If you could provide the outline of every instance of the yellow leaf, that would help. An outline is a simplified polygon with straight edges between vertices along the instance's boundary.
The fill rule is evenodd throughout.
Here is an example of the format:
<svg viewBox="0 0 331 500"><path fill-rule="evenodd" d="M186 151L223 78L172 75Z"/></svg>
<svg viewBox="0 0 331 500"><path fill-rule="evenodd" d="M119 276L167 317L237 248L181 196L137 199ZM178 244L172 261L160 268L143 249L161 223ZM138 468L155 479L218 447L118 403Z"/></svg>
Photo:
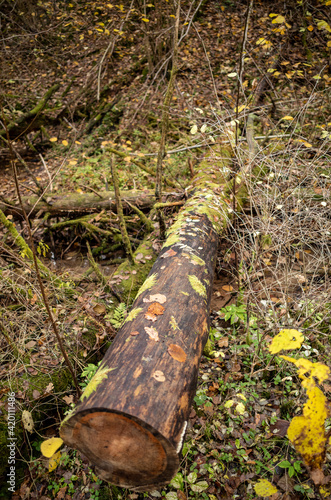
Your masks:
<svg viewBox="0 0 331 500"><path fill-rule="evenodd" d="M224 405L225 408L231 408L233 406L234 402L233 400L228 400Z"/></svg>
<svg viewBox="0 0 331 500"><path fill-rule="evenodd" d="M312 146L313 145L305 141L303 144L308 148L311 148Z"/></svg>
<svg viewBox="0 0 331 500"><path fill-rule="evenodd" d="M80 145L82 143L78 141L75 141L75 145L76 144Z"/></svg>
<svg viewBox="0 0 331 500"><path fill-rule="evenodd" d="M276 16L278 17L273 18L272 23L273 24L281 24L285 22L285 17L280 15Z"/></svg>
<svg viewBox="0 0 331 500"><path fill-rule="evenodd" d="M233 287L230 285L226 285L222 286L222 289L227 292L229 292L233 291Z"/></svg>
<svg viewBox="0 0 331 500"><path fill-rule="evenodd" d="M70 160L69 163L69 165L73 166L77 164L77 160Z"/></svg>
<svg viewBox="0 0 331 500"><path fill-rule="evenodd" d="M57 137L52 137L48 140L50 140L50 142L57 142L58 138L57 140Z"/></svg>
<svg viewBox="0 0 331 500"><path fill-rule="evenodd" d="M68 146L68 141L67 140L63 140L62 143L64 146Z"/></svg>
<svg viewBox="0 0 331 500"><path fill-rule="evenodd" d="M267 43L267 40L264 38L263 37L259 38L256 42L256 45L263 45Z"/></svg>
<svg viewBox="0 0 331 500"><path fill-rule="evenodd" d="M242 105L238 107L238 112L240 112L248 107L244 105ZM237 111L237 109L236 107L234 111Z"/></svg>
<svg viewBox="0 0 331 500"><path fill-rule="evenodd" d="M63 443L62 439L57 437L53 437L42 442L40 448L42 454L47 458L48 458L52 457L57 450L61 447Z"/></svg>
<svg viewBox="0 0 331 500"><path fill-rule="evenodd" d="M302 456L306 466L312 469L320 468L323 463L325 456L325 449L327 441L326 436L324 423L328 415L327 406L327 399L319 388L315 386L308 390L307 393L309 399L303 408L303 416L293 418L287 432L289 440L292 442L296 449Z"/></svg>
<svg viewBox="0 0 331 500"><path fill-rule="evenodd" d="M260 496L264 497L268 497L278 492L277 488L271 483L267 480L265 479L261 479L254 485L254 489L257 495Z"/></svg>
<svg viewBox="0 0 331 500"><path fill-rule="evenodd" d="M273 354L275 354L283 350L295 349L300 348L304 338L302 334L296 330L290 329L284 329L279 334L274 337L269 347L269 351Z"/></svg>
<svg viewBox="0 0 331 500"><path fill-rule="evenodd" d="M310 31L313 31L314 27L311 25L310 25L306 28Z"/></svg>
<svg viewBox="0 0 331 500"><path fill-rule="evenodd" d="M294 119L292 116L288 115L286 117L285 115L282 119L282 120L286 120L291 121Z"/></svg>
<svg viewBox="0 0 331 500"><path fill-rule="evenodd" d="M236 405L235 412L241 415L243 415L245 412L245 407L243 403L239 403Z"/></svg>
<svg viewBox="0 0 331 500"><path fill-rule="evenodd" d="M297 359L286 356L282 356L280 357L294 364L298 369L298 373L299 377L303 380L302 385L306 388L310 388L316 385L313 378L316 378L320 384L321 383L327 380L330 375L330 368L325 365L321 363L312 363L307 359L303 358Z"/></svg>
<svg viewBox="0 0 331 500"><path fill-rule="evenodd" d="M61 453L59 450L57 453L52 456L49 460L48 467L48 471L51 472L54 470L55 470L59 463L61 458Z"/></svg>
<svg viewBox="0 0 331 500"><path fill-rule="evenodd" d="M331 28L329 24L326 21L322 20L318 20L317 22L317 26L319 30L327 30L325 31L331 32Z"/></svg>
<svg viewBox="0 0 331 500"><path fill-rule="evenodd" d="M34 426L34 422L32 416L32 415L29 411L25 410L23 410L22 415L22 421L24 429L25 429L31 433L33 430Z"/></svg>
<svg viewBox="0 0 331 500"><path fill-rule="evenodd" d="M149 22L149 19L145 18L142 18L142 22L143 21L147 23Z"/></svg>
<svg viewBox="0 0 331 500"><path fill-rule="evenodd" d="M131 157L130 156L126 156L124 159L124 161L128 162L129 164L131 161Z"/></svg>
<svg viewBox="0 0 331 500"><path fill-rule="evenodd" d="M79 189L76 189L76 192L80 194L84 192L83 191L81 188L77 188Z"/></svg>

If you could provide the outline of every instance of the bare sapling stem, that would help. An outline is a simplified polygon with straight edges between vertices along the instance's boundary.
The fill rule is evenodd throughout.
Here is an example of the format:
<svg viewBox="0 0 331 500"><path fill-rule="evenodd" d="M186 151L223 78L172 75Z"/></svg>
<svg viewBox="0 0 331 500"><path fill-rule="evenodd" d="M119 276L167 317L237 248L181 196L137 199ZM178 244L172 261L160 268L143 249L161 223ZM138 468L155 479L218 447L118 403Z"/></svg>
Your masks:
<svg viewBox="0 0 331 500"><path fill-rule="evenodd" d="M167 89L164 99L161 124L161 136L160 147L158 153L156 171L156 176L155 197L157 203L161 202L162 192L162 184L163 162L165 154L165 147L169 121L169 108L173 95L176 75L178 68L178 37L180 14L180 0L178 0L174 30L173 45L172 67ZM162 211L159 208L157 211L160 230L160 236L161 240L165 240L165 224Z"/></svg>
<svg viewBox="0 0 331 500"><path fill-rule="evenodd" d="M112 155L111 157L110 164L114 190L117 210L117 214L119 219L120 227L122 238L125 248L128 259L131 265L134 265L134 259L130 241L127 231L123 211L123 207L120 194L118 177L117 174L116 169L114 165L114 159Z"/></svg>
<svg viewBox="0 0 331 500"><path fill-rule="evenodd" d="M239 106L240 88L243 88L242 81L243 77L244 63L245 48L247 39L249 22L251 12L253 4L253 0L248 0L248 2L245 19L245 24L242 43L241 48L239 66L239 71L237 85L236 109L235 130L235 145L237 149L238 143L238 130L239 132L238 124ZM233 224L234 232L236 233L237 224L236 207L236 174L238 170L237 162L234 163L233 188L233 201L232 199L233 207ZM234 249L236 274L239 281L239 271L237 250L235 245ZM239 155L236 156L239 158Z"/></svg>

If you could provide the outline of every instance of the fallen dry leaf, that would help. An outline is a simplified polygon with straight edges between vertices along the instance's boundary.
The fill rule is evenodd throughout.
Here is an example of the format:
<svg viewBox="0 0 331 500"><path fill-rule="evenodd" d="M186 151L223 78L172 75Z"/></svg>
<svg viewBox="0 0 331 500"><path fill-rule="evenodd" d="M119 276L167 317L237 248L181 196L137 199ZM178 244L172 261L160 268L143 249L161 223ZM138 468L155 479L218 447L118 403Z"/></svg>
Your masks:
<svg viewBox="0 0 331 500"><path fill-rule="evenodd" d="M157 320L157 316L154 314L148 313L148 311L145 315L145 318L148 320L155 322Z"/></svg>
<svg viewBox="0 0 331 500"><path fill-rule="evenodd" d="M233 287L230 285L226 285L222 286L222 289L227 292L229 292L233 291Z"/></svg>
<svg viewBox="0 0 331 500"><path fill-rule="evenodd" d="M97 304L93 307L93 311L97 314L99 315L107 313L106 312L106 307L102 304Z"/></svg>
<svg viewBox="0 0 331 500"><path fill-rule="evenodd" d="M179 346L175 344L170 344L168 348L168 352L172 358L180 362L185 362L187 356L183 349Z"/></svg>
<svg viewBox="0 0 331 500"><path fill-rule="evenodd" d="M155 341L156 342L160 341L159 340L159 338L157 330L153 327L146 327L144 328L146 332L150 338L150 339Z"/></svg>
<svg viewBox="0 0 331 500"><path fill-rule="evenodd" d="M222 338L218 341L218 346L221 347L228 347L228 338L226 337Z"/></svg>
<svg viewBox="0 0 331 500"><path fill-rule="evenodd" d="M153 302L148 308L148 313L156 315L162 315L164 312L164 307L160 304L157 302Z"/></svg>
<svg viewBox="0 0 331 500"><path fill-rule="evenodd" d="M62 398L68 405L74 402L74 400L73 395L69 395L71 396L65 396Z"/></svg>
<svg viewBox="0 0 331 500"><path fill-rule="evenodd" d="M161 258L165 258L173 256L177 254L177 252L172 249L170 249L166 251L161 257Z"/></svg>
<svg viewBox="0 0 331 500"><path fill-rule="evenodd" d="M147 303L152 302L157 302L161 304L163 304L167 299L165 295L159 294L153 294L155 295L150 295L149 300L147 297L143 299L143 302Z"/></svg>
<svg viewBox="0 0 331 500"><path fill-rule="evenodd" d="M138 331L134 331L130 333L131 336L135 336L139 335L140 332Z"/></svg>
<svg viewBox="0 0 331 500"><path fill-rule="evenodd" d="M53 383L51 382L50 382L45 389L44 393L51 393L53 391L54 387Z"/></svg>

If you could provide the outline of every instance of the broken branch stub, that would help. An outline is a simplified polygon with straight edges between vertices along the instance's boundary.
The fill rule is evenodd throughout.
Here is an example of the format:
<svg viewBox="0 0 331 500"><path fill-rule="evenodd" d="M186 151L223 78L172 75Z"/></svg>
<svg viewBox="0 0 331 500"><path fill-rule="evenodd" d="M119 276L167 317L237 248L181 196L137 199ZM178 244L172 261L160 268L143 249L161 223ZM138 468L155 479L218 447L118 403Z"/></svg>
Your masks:
<svg viewBox="0 0 331 500"><path fill-rule="evenodd" d="M230 152L222 147L217 155L204 160L190 190L191 197L180 212L148 277L138 293L131 311L106 354L98 371L83 393L80 403L62 423L60 433L65 443L83 452L97 468L100 477L116 485L140 491L152 490L169 482L179 467L180 455L191 406L196 389L199 364L209 332L209 311L219 236L231 215L224 169L230 162Z"/></svg>

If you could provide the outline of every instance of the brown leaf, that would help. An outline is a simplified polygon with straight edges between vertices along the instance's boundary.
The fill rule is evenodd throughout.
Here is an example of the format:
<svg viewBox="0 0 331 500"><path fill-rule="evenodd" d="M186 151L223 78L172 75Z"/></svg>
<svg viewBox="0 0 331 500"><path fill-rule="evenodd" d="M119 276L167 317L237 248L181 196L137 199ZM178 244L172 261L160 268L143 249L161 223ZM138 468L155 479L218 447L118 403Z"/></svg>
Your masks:
<svg viewBox="0 0 331 500"><path fill-rule="evenodd" d="M284 474L277 482L277 486L284 491L288 492L292 492L293 490L294 484L293 480L291 480L287 474Z"/></svg>
<svg viewBox="0 0 331 500"><path fill-rule="evenodd" d="M30 348L34 347L36 345L36 341L29 341L29 343L28 341L26 345L25 343L25 347L29 349Z"/></svg>
<svg viewBox="0 0 331 500"><path fill-rule="evenodd" d="M45 389L44 393L51 393L53 391L54 387L53 383L51 382L50 382Z"/></svg>
<svg viewBox="0 0 331 500"><path fill-rule="evenodd" d="M154 314L148 313L148 311L145 315L145 318L148 320L155 322L157 320L157 316Z"/></svg>
<svg viewBox="0 0 331 500"><path fill-rule="evenodd" d="M71 396L65 396L62 398L68 405L74 402L74 400L73 395L69 395Z"/></svg>
<svg viewBox="0 0 331 500"><path fill-rule="evenodd" d="M139 335L140 332L138 331L134 331L130 333L131 336L135 336Z"/></svg>
<svg viewBox="0 0 331 500"><path fill-rule="evenodd" d="M177 254L177 252L172 249L170 249L166 251L161 257L162 258L167 258L173 256Z"/></svg>
<svg viewBox="0 0 331 500"><path fill-rule="evenodd" d="M32 394L34 399L38 399L40 396L40 392L37 390L33 390L33 393Z"/></svg>
<svg viewBox="0 0 331 500"><path fill-rule="evenodd" d="M157 302L153 302L148 308L148 313L156 315L162 315L164 312L164 307L160 304Z"/></svg>
<svg viewBox="0 0 331 500"><path fill-rule="evenodd" d="M106 307L102 304L97 304L93 307L93 311L97 314L99 315L107 313L106 312Z"/></svg>
<svg viewBox="0 0 331 500"><path fill-rule="evenodd" d="M168 348L168 352L172 358L180 362L185 362L187 357L187 356L183 349L179 346L175 344L170 344Z"/></svg>
<svg viewBox="0 0 331 500"><path fill-rule="evenodd" d="M322 485L326 484L326 483L329 478L328 479L324 476L323 472L320 468L316 468L316 469L310 471L310 476L315 485Z"/></svg>
<svg viewBox="0 0 331 500"><path fill-rule="evenodd" d="M186 497L185 493L180 490L176 490L178 491L176 492L178 500L187 500L187 495Z"/></svg>
<svg viewBox="0 0 331 500"><path fill-rule="evenodd" d="M222 286L222 289L227 292L229 292L233 291L233 287L230 285L226 285Z"/></svg>
<svg viewBox="0 0 331 500"><path fill-rule="evenodd" d="M33 296L30 300L31 305L34 305L36 303L38 296L37 298L37 294L33 294Z"/></svg>
<svg viewBox="0 0 331 500"><path fill-rule="evenodd" d="M147 297L143 299L143 302L147 303L152 302L157 302L161 304L163 304L167 299L165 295L159 294L153 294L155 295L150 295L149 300Z"/></svg>
<svg viewBox="0 0 331 500"><path fill-rule="evenodd" d="M221 338L218 342L218 346L221 347L228 347L228 338L226 337Z"/></svg>
<svg viewBox="0 0 331 500"><path fill-rule="evenodd" d="M270 430L273 434L277 434L277 436L281 436L282 437L286 436L288 428L290 424L291 423L287 421L282 419L278 419L275 424L271 424L270 426Z"/></svg>
<svg viewBox="0 0 331 500"><path fill-rule="evenodd" d="M147 333L151 340L154 340L156 342L160 341L159 340L158 332L157 331L154 327L144 327L145 332Z"/></svg>

